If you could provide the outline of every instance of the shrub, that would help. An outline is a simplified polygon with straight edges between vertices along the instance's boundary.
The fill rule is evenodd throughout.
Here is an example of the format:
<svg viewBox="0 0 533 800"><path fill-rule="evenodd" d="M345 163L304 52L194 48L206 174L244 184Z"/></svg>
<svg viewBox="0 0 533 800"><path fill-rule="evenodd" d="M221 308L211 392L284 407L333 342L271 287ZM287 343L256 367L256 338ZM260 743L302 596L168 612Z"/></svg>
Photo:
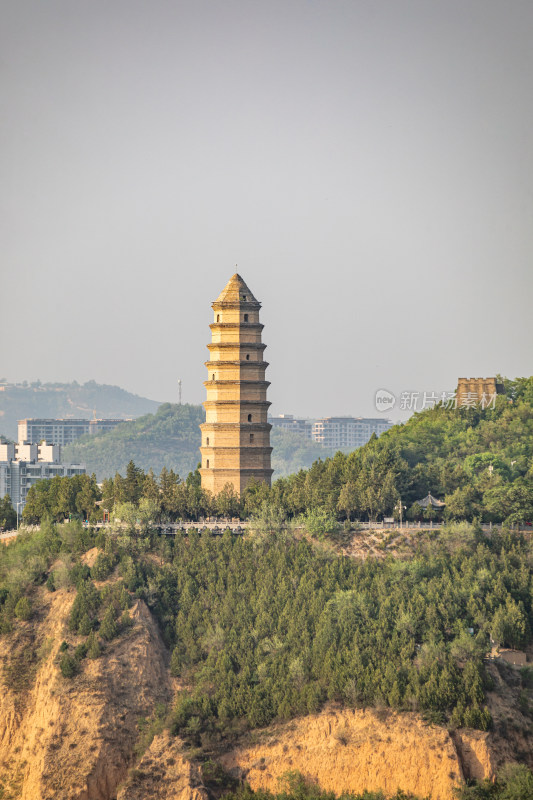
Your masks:
<svg viewBox="0 0 533 800"><path fill-rule="evenodd" d="M321 508L309 510L306 514L301 517L301 523L308 531L312 535L321 538L328 534L335 533L340 527L334 515Z"/></svg>
<svg viewBox="0 0 533 800"><path fill-rule="evenodd" d="M64 653L60 660L59 666L63 677L67 678L71 678L75 676L79 670L79 660L67 653Z"/></svg>
<svg viewBox="0 0 533 800"><path fill-rule="evenodd" d="M30 619L32 611L31 604L27 597L22 597L17 603L14 610L14 613L17 618L21 620L26 621Z"/></svg>
<svg viewBox="0 0 533 800"><path fill-rule="evenodd" d="M120 621L120 626L122 629L126 629L132 626L133 625L133 621L128 611L126 610L125 609L121 616Z"/></svg>
<svg viewBox="0 0 533 800"><path fill-rule="evenodd" d="M74 657L78 662L82 660L86 657L88 650L87 643L82 643L77 646L74 653Z"/></svg>

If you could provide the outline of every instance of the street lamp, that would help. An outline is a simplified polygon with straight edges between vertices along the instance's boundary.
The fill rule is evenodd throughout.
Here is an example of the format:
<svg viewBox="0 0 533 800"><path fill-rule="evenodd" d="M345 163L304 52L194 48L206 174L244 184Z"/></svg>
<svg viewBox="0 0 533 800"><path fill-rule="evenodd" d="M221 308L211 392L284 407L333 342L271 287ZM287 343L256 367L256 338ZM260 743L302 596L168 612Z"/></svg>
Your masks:
<svg viewBox="0 0 533 800"><path fill-rule="evenodd" d="M401 498L400 498L398 503L396 507L399 511L400 525L400 529L402 529L402 513L405 508L406 510L406 506L402 505Z"/></svg>

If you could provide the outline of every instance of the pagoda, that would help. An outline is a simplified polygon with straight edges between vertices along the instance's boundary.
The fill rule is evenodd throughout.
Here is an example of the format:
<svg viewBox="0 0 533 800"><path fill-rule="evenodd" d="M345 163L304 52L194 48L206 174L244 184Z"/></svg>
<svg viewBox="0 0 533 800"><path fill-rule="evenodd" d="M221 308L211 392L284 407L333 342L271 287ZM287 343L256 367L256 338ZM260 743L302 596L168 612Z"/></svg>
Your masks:
<svg viewBox="0 0 533 800"><path fill-rule="evenodd" d="M206 422L200 426L202 437L200 469L202 488L216 495L229 483L239 495L252 479L270 485L272 472L271 466L270 425L267 420L269 404L265 396L269 382L265 380L265 371L268 364L263 359L266 346L261 340L263 326L259 320L260 305L240 275L234 274L213 305L214 319L211 328L212 340L209 346L210 360L206 362L208 377L204 384L207 391L207 398L205 402Z"/></svg>

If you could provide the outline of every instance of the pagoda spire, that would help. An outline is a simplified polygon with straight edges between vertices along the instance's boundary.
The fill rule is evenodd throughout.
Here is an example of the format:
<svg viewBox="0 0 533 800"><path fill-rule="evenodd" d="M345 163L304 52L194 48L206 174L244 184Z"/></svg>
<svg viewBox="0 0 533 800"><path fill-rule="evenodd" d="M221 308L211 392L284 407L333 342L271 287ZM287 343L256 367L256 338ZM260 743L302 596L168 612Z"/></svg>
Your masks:
<svg viewBox="0 0 533 800"><path fill-rule="evenodd" d="M210 325L212 340L209 345L210 359L206 363L209 378L204 382L208 396L204 404L206 411L206 422L200 426L202 435L201 455L202 459L200 471L203 488L217 495L228 483L240 494L252 479L270 484L272 472L271 466L270 425L267 419L270 404L265 397L269 383L265 378L265 372L268 365L264 360L265 346L262 342L263 325L258 321L261 306L239 274L235 273L213 304L214 322Z"/></svg>

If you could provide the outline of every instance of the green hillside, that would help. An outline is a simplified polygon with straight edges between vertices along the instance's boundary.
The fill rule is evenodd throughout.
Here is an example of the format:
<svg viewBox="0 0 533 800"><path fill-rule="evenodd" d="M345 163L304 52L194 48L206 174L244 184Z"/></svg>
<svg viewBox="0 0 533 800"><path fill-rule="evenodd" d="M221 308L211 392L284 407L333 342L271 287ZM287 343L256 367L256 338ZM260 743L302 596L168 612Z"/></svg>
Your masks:
<svg viewBox="0 0 533 800"><path fill-rule="evenodd" d="M112 476L117 472L124 473L130 460L146 472L151 468L157 475L164 466L184 476L196 468L200 458L199 448L201 441L199 426L206 416L201 405L176 405L167 403L161 405L156 414L149 414L102 435L83 437L63 450L65 459L72 462L86 464L88 472L95 472L99 480ZM331 451L296 434L273 429L271 439L273 449L272 464L277 477L308 467L318 458L333 455Z"/></svg>
<svg viewBox="0 0 533 800"><path fill-rule="evenodd" d="M422 510L415 502L430 493L446 503L445 515L452 518L469 519L479 516L485 521L533 521L533 377L505 381L505 394L498 396L495 408L445 408L440 405L413 415L405 424L394 426L381 436L348 455L338 451L333 458L316 462L311 468L278 481L271 490L272 500L290 515L306 513L311 509L320 509L343 518L374 519L396 512L400 501L410 519L418 519Z"/></svg>
<svg viewBox="0 0 533 800"><path fill-rule="evenodd" d="M505 382L506 393L498 397L495 408L447 408L437 406L415 415L404 424L398 425L349 454L338 452L334 454L294 434L272 430L274 481L271 489L252 487L243 494L240 510L232 505L233 512L246 516L258 512L264 503L288 517L312 514L323 520L374 520L397 514L401 503L403 518L414 520L437 518L443 513L446 518L516 523L533 522L533 378ZM184 477L198 464L200 438L199 425L203 418L202 406L180 406L163 404L155 415L147 415L99 437L85 437L64 450L68 459L83 463L101 479L124 473L130 460L145 473L152 469L156 475L165 467ZM422 508L416 503L429 493L446 504L443 512ZM186 502L180 513L195 516L198 504L189 507ZM175 504L173 500L165 505L165 491L162 485L164 506L170 514ZM202 508L208 509L210 501L204 497Z"/></svg>
<svg viewBox="0 0 533 800"><path fill-rule="evenodd" d="M13 385L0 382L0 433L15 441L17 437L17 423L19 419L40 417L49 418L92 418L94 413L99 418L120 418L137 417L143 414L155 412L159 406L158 402L133 394L117 386L99 384L92 380L81 385L76 382L66 383L42 383L38 381Z"/></svg>
<svg viewBox="0 0 533 800"><path fill-rule="evenodd" d="M279 428L273 428L271 432L271 444L273 448L272 457L272 466L274 470L273 480L310 467L318 459L322 459L333 456L334 450L326 447L316 442L307 439L296 433L283 430Z"/></svg>

